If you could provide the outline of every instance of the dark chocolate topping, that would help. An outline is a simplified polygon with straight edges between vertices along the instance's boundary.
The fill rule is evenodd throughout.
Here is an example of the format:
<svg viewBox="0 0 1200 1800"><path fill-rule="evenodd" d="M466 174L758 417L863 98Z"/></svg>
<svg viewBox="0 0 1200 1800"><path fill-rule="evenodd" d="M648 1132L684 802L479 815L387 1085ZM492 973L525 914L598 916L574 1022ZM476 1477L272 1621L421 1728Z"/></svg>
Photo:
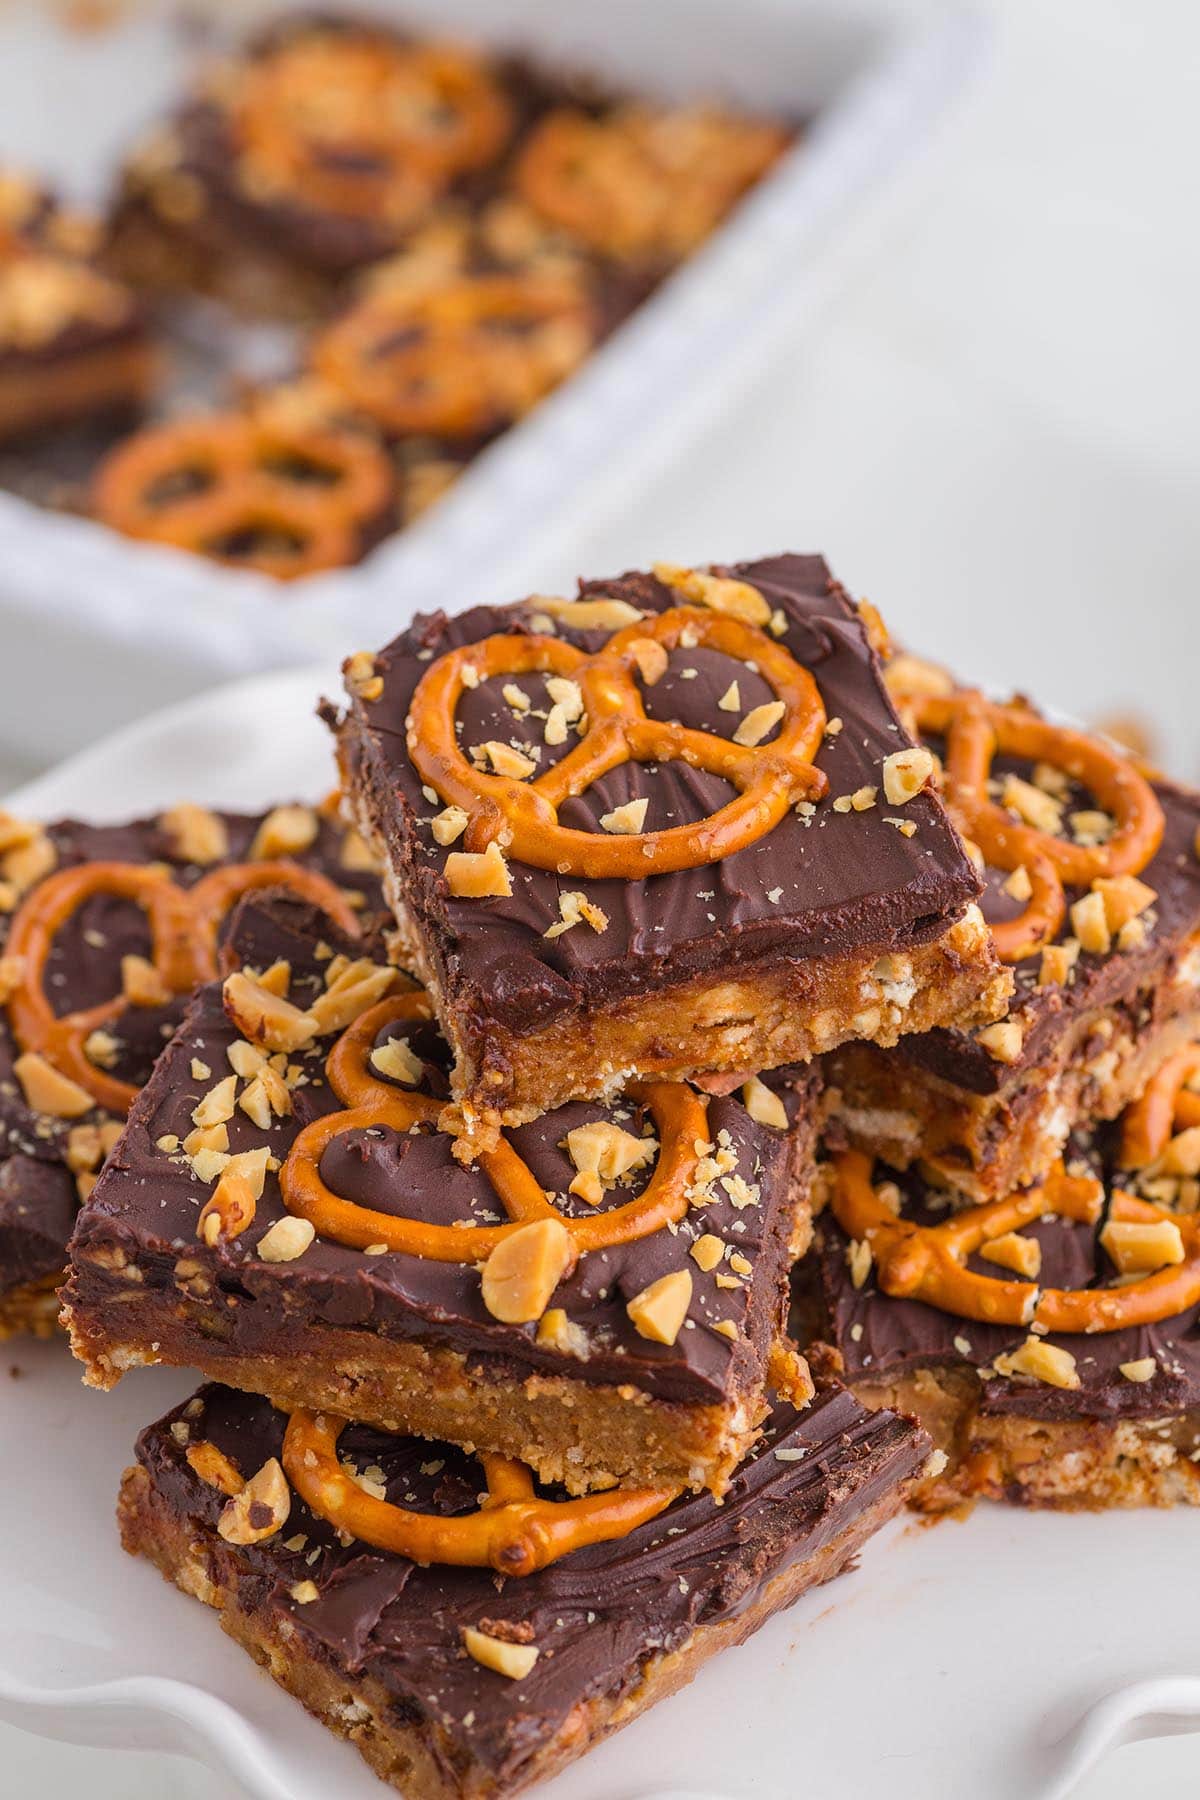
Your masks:
<svg viewBox="0 0 1200 1800"><path fill-rule="evenodd" d="M12 1068L22 1049L14 1040L6 1007L0 1005L0 1294L62 1267L76 1205L75 1181L64 1165L69 1123L31 1112ZM146 916L137 903L100 892L86 900L57 935L46 965L45 988L59 1014L93 1008L121 993L121 959L127 955L149 956L152 949ZM166 863L180 886L190 887L210 870L178 861L169 838L154 818L98 827L67 819L46 828L57 857L55 872L89 862ZM106 1074L141 1087L185 1013L186 995L165 1006L130 1006L109 1030L117 1048ZM379 882L373 874L341 864L344 830L320 817L318 835L309 849L289 860L327 875L335 885L364 898L363 922L371 929L378 923L381 905ZM246 861L263 815L220 814L228 834L229 862ZM14 915L0 915L0 955ZM99 1122L106 1116L98 1109L71 1123Z"/></svg>
<svg viewBox="0 0 1200 1800"><path fill-rule="evenodd" d="M678 1501L663 1515L618 1541L582 1549L528 1578L506 1580L486 1570L418 1566L355 1542L347 1546L294 1495L289 1520L277 1537L235 1553L263 1602L285 1614L305 1640L340 1667L382 1683L404 1719L434 1726L446 1743L504 1787L520 1784L523 1769L556 1734L581 1701L615 1699L636 1686L646 1657L680 1650L697 1630L736 1616L752 1604L776 1575L813 1557L871 1509L899 1502L901 1484L916 1472L929 1446L922 1433L890 1412L866 1413L848 1393L835 1389L801 1414L779 1408L758 1451L739 1470L721 1505L707 1496ZM139 1439L137 1456L170 1509L212 1534L225 1496L200 1482L186 1461L187 1442L212 1441L248 1477L281 1450L285 1419L263 1399L208 1386ZM449 1515L474 1509L481 1486L480 1465L453 1448L350 1427L338 1451L385 1481L389 1501ZM461 1648L465 1625L499 1635L514 1627L540 1650L531 1674L513 1682L479 1666ZM317 1599L300 1604L289 1591L302 1580L316 1583Z"/></svg>
<svg viewBox="0 0 1200 1800"><path fill-rule="evenodd" d="M779 1088L797 1128L790 1135L755 1122L735 1097L712 1099L708 1106L710 1138L736 1155L736 1169L756 1195L748 1205L716 1183L712 1200L690 1210L676 1232L665 1230L624 1246L584 1254L550 1300L588 1333L590 1352L585 1360L536 1342L536 1327L500 1324L483 1306L475 1264L443 1263L398 1253L369 1255L320 1237L297 1262L260 1261L255 1249L266 1228L285 1214L276 1177L269 1173L253 1225L237 1239L210 1249L196 1240L197 1212L209 1193L184 1160L155 1147L164 1135L182 1138L192 1129L191 1114L207 1085L189 1072L199 1058L217 1080L228 1071L226 1048L240 1036L224 1013L220 984L202 989L130 1116L129 1125L80 1219L73 1242L79 1303L85 1312L104 1281L86 1259L100 1244L118 1244L143 1270L145 1293L176 1296L174 1266L183 1251L211 1277L228 1349L304 1355L313 1324L422 1338L458 1349L491 1365L510 1362L597 1383L629 1382L665 1399L707 1403L762 1384L768 1351L781 1322L793 1211L811 1151L811 1097L804 1085ZM336 1137L323 1156L322 1176L337 1194L379 1210L437 1223L495 1223L504 1216L493 1187L477 1164L467 1170L452 1157L450 1137L432 1130L405 1133L373 1128ZM246 899L234 920L229 953L258 967L284 957L292 964L292 997L302 1004L322 987L333 935L295 901ZM639 1136L645 1123L639 1107L579 1103L562 1108L514 1130L508 1138L565 1215L594 1211L567 1191L576 1169L562 1146L567 1130L606 1117ZM295 1114L264 1133L239 1110L228 1126L231 1151L266 1145L281 1158L306 1122L341 1108L323 1076L330 1040L323 1040L311 1062L311 1079L294 1090ZM657 1277L682 1267L692 1272L693 1292L689 1320L672 1347L641 1338L626 1314L626 1303ZM380 1035L406 1040L425 1064L422 1091L445 1098L448 1052L432 1026L399 1021ZM743 1285L718 1287L727 1266L705 1273L687 1256L690 1244L705 1231L717 1235L754 1266ZM654 1165L608 1191L601 1208L623 1204L644 1186ZM710 1328L725 1319L738 1326L736 1342Z"/></svg>
<svg viewBox="0 0 1200 1800"><path fill-rule="evenodd" d="M853 1287L847 1262L848 1239L829 1211L819 1220L813 1260L825 1307L824 1331L844 1359L846 1380L889 1379L922 1368L971 1368L983 1372L981 1410L1051 1419L1156 1417L1200 1405L1200 1307L1151 1326L1088 1334L1050 1333L1045 1340L1074 1356L1081 1387L1065 1389L1027 1379L998 1377L990 1372L996 1356L1015 1350L1029 1336L1025 1328L987 1325L950 1314L919 1301L894 1298L879 1292L873 1267L861 1290ZM1115 1272L1099 1243L1104 1217L1094 1226L1051 1217L1023 1228L1022 1235L1038 1239L1042 1253L1040 1286L1084 1289L1112 1282ZM901 1176L886 1170L904 1194L903 1216L924 1224L945 1217L945 1192L930 1189L915 1171ZM1111 1155L1113 1132L1109 1127L1094 1142L1074 1141L1070 1154L1082 1157L1109 1186L1120 1182ZM1157 1370L1148 1382L1134 1382L1120 1374L1120 1365L1154 1357ZM1006 1271L972 1255L966 1266L979 1273L1005 1279Z"/></svg>
<svg viewBox="0 0 1200 1800"><path fill-rule="evenodd" d="M815 758L830 782L830 796L807 822L791 811L772 832L715 865L638 880L585 881L511 863L512 897L470 901L451 898L442 874L446 852L431 837L431 806L405 751L405 723L417 684L435 657L491 635L528 630L538 602L420 618L376 658L385 689L376 702L355 701L343 728L343 752L383 834L405 900L433 951L449 1003L481 1040L489 1018L515 1030L541 1026L573 1006L600 1009L632 994L698 975L733 973L747 966L907 948L939 937L981 888L936 796L923 793L903 809L917 833L907 838L886 820L880 764L906 742L853 607L821 558L787 555L717 570L752 583L787 620L781 643L815 676L829 719L843 722ZM731 737L743 713L772 694L745 664L708 651L679 649L659 683L643 690L648 714ZM599 816L635 798L649 798L647 830L702 817L733 796L724 781L684 765L626 763L562 809L563 824L599 830ZM521 718L502 697L506 679L487 680L465 695L459 711L463 747L495 738L538 748L541 770L557 752L544 744L545 695L541 676L519 680L535 709ZM582 584L583 597L615 596L652 614L680 605L679 597L650 575ZM580 926L547 941L565 889L582 889L611 920L602 933ZM834 812L831 800L867 785L880 788L879 803L869 811ZM557 634L593 654L610 633L580 630L560 621ZM736 679L740 710L726 711L718 703Z"/></svg>

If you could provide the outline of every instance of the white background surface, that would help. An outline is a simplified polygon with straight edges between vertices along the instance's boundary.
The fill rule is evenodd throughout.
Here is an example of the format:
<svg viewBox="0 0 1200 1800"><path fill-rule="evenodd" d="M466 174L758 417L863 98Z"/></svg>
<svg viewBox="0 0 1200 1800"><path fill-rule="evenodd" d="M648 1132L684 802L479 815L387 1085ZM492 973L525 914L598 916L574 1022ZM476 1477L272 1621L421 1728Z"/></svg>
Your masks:
<svg viewBox="0 0 1200 1800"><path fill-rule="evenodd" d="M722 421L619 520L601 519L546 583L660 556L699 559L786 547L825 549L850 584L876 599L899 632L997 683L1022 683L1083 718L1126 707L1157 713L1170 760L1182 775L1200 776L1197 484L1200 420L1194 339L1200 308L1195 179L1200 162L1200 11L1185 0L1002 0L993 65L917 183L910 183L835 307ZM229 1785L177 1760L65 1750L7 1731L0 1734L0 1796L88 1794L89 1800L217 1800ZM1200 1740L1182 1738L1124 1749L1078 1790L1083 1800L1179 1794L1196 1789ZM1029 1592L1030 1633L1055 1632L1054 1595ZM1096 1585L1114 1606L1137 1568L1098 1568ZM988 1644L967 1640L958 1648L979 1670L980 1706L988 1705ZM54 704L70 705L72 683L88 679L65 658L54 678ZM3 1484L24 1481L20 1466L5 1458ZM1181 1569L1180 1606L1195 1610Z"/></svg>

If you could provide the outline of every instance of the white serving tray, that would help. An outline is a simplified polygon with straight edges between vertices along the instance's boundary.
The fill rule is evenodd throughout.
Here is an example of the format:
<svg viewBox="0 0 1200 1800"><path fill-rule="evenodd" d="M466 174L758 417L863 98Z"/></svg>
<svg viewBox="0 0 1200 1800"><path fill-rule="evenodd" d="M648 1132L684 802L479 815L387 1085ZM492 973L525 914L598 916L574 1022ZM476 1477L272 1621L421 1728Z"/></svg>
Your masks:
<svg viewBox="0 0 1200 1800"><path fill-rule="evenodd" d="M481 458L438 507L355 569L283 587L175 552L127 541L86 520L57 516L0 492L0 741L30 762L63 754L130 717L222 679L381 641L421 603L508 598L536 583L551 541L560 546L603 508L613 511L686 444L836 277L833 251L868 196L914 154L976 63L987 34L973 11L917 0L629 0L565 4L561 0L359 0L358 10L388 12L484 41L521 45L549 62L576 63L641 89L680 95L715 93L769 111L818 116L817 126L712 239L568 384ZM80 197L100 198L124 145L178 95L184 73L171 0L128 5L98 34L66 29L47 0L10 0L0 8L0 156L42 169ZM244 30L272 9L262 0L208 0ZM49 685L69 703L45 705Z"/></svg>
<svg viewBox="0 0 1200 1800"><path fill-rule="evenodd" d="M888 1800L1062 1800L1109 1749L1134 1738L1200 1729L1200 1620L1189 1585L1200 1521L1192 1511L1062 1516L981 1507L965 1522L897 1522L867 1546L859 1569L775 1620L746 1645L710 1663L695 1683L541 1790L547 1800L788 1800L799 1794ZM214 1800L244 1791L256 1800L373 1800L385 1792L345 1747L310 1720L223 1636L214 1617L119 1550L113 1518L115 1491L138 1429L190 1390L186 1373L159 1370L131 1374L111 1396L85 1391L64 1346L13 1343L2 1356L21 1378L0 1377L0 1568L0 1721L62 1742L185 1753L215 1767ZM308 668L251 679L167 710L52 771L4 802L19 812L115 819L186 797L205 803L252 806L326 791L331 777L329 742L312 709L330 673ZM94 1783L105 1794L120 1795L96 1764ZM161 1792L172 1783L164 1757Z"/></svg>

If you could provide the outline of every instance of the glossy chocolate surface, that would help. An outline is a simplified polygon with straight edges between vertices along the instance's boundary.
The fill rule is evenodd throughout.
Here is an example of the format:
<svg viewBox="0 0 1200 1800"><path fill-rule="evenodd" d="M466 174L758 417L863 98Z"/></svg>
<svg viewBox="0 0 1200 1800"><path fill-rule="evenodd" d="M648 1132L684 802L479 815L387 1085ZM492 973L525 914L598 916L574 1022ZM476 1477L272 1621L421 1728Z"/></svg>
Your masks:
<svg viewBox="0 0 1200 1800"><path fill-rule="evenodd" d="M1027 1379L1002 1377L991 1372L996 1356L1016 1350L1029 1336L1026 1328L990 1325L961 1318L917 1300L893 1298L879 1291L873 1266L861 1290L853 1287L847 1262L848 1239L828 1209L818 1221L813 1262L825 1310L824 1333L844 1358L846 1381L890 1379L924 1368L980 1370L982 1379L981 1412L1056 1419L1095 1418L1105 1421L1163 1416L1200 1405L1200 1306L1155 1325L1089 1334L1050 1333L1045 1340L1072 1353L1081 1386L1070 1390ZM1098 1242L1105 1217L1093 1225L1049 1217L1023 1228L1022 1235L1038 1240L1043 1258L1037 1282L1043 1287L1084 1288L1110 1284L1117 1274ZM904 1197L902 1215L924 1225L946 1217L945 1190L933 1190L913 1171L901 1176L879 1164L877 1174L896 1181ZM1107 1128L1093 1141L1075 1140L1070 1149L1111 1187L1121 1181L1112 1159L1113 1128ZM1154 1357L1157 1369L1149 1382L1133 1382L1120 1373L1120 1365ZM972 1254L966 1267L991 1278L1012 1279L1008 1271Z"/></svg>
<svg viewBox="0 0 1200 1800"><path fill-rule="evenodd" d="M772 831L718 863L640 880L582 880L512 862L512 897L463 900L450 896L442 871L446 854L430 831L431 805L405 750L405 726L415 689L434 658L497 633L526 632L539 611L536 599L513 608L481 607L452 619L440 613L421 618L376 657L384 693L374 701L354 700L341 732L343 758L377 823L402 896L436 968L450 1007L481 1035L489 1020L516 1031L535 1030L574 1008L598 1009L694 976L733 974L753 966L907 948L939 937L979 892L979 882L935 796L923 792L902 810L917 829L910 838L887 822L880 764L906 742L855 609L820 557L787 555L716 570L753 584L787 623L778 641L816 678L828 719L842 721L814 758L829 780L829 795L808 821L791 810ZM747 664L700 648L672 651L665 675L641 691L647 715L732 737L740 718L775 694ZM559 810L565 826L599 831L600 816L632 800L648 799L647 830L699 820L731 800L734 790L725 780L679 762L648 764L621 764ZM462 748L495 739L535 748L543 771L570 746L546 746L544 678L520 677L533 709L519 717L502 695L508 678L488 679L465 693L458 712ZM652 615L682 604L679 596L648 574L582 584L583 598L614 596ZM582 925L548 941L564 887L583 891L610 919L598 933ZM611 634L558 622L557 635L588 653L598 652ZM837 812L831 801L868 785L880 789L871 810ZM736 679L738 710L719 705Z"/></svg>
<svg viewBox="0 0 1200 1800"><path fill-rule="evenodd" d="M631 1383L663 1399L715 1402L763 1381L767 1355L782 1318L797 1181L806 1181L811 1150L811 1102L804 1084L779 1088L798 1128L790 1134L753 1121L736 1096L708 1101L708 1130L713 1144L730 1146L754 1197L748 1205L716 1183L711 1201L690 1208L681 1224L624 1245L584 1253L550 1300L588 1334L585 1358L537 1342L537 1326L503 1324L485 1308L475 1262L444 1262L397 1252L368 1255L322 1236L295 1262L264 1263L255 1250L266 1229L285 1214L276 1176L269 1173L253 1224L241 1236L211 1248L196 1241L197 1214L209 1192L184 1159L157 1148L159 1138L184 1138L206 1083L190 1075L196 1058L218 1079L228 1071L227 1048L241 1035L225 1016L220 983L203 988L131 1114L129 1125L79 1222L74 1242L76 1305L82 1313L104 1304L105 1280L88 1262L99 1246L118 1246L141 1268L147 1301L176 1302L175 1264L183 1253L211 1279L224 1314L226 1353L309 1354L312 1326L380 1332L447 1346L504 1371L537 1369L594 1383ZM335 1194L379 1211L442 1225L493 1224L505 1218L497 1193L478 1164L466 1169L453 1158L451 1137L430 1127L401 1133L381 1125L338 1135L323 1153L321 1175ZM296 901L243 901L228 944L230 958L262 968L282 957L292 965L292 998L302 1004L320 991L336 936ZM595 1209L566 1191L576 1172L563 1144L568 1130L604 1118L639 1136L646 1118L635 1104L579 1104L559 1109L509 1133L509 1141L565 1215L590 1216ZM227 1129L233 1152L266 1144L281 1159L305 1123L342 1108L324 1077L327 1038L308 1061L309 1078L293 1092L295 1112L264 1133L239 1110ZM639 1336L626 1312L627 1302L658 1277L684 1267L692 1274L691 1311L673 1346ZM399 1020L378 1035L407 1042L424 1064L419 1091L441 1099L448 1095L448 1051L433 1025ZM731 1282L727 1264L705 1273L687 1254L691 1242L707 1231L753 1265L743 1281ZM626 1203L644 1187L654 1164L607 1192L599 1210ZM737 1327L733 1340L712 1327L724 1320Z"/></svg>
<svg viewBox="0 0 1200 1800"><path fill-rule="evenodd" d="M890 1412L869 1414L845 1391L832 1391L802 1413L777 1408L760 1448L740 1469L720 1506L708 1496L683 1500L623 1539L582 1549L530 1577L506 1580L488 1570L422 1567L354 1541L348 1546L294 1494L287 1524L274 1539L235 1552L243 1571L242 1602L291 1619L306 1650L384 1687L400 1722L430 1727L441 1753L513 1786L581 1703L612 1701L635 1689L646 1657L683 1648L697 1630L722 1623L752 1606L775 1576L813 1557L870 1510L899 1500L901 1484L916 1472L929 1446L922 1433ZM171 1512L213 1533L226 1497L201 1482L185 1460L188 1446L211 1441L248 1477L281 1450L285 1419L264 1400L218 1387L208 1387L139 1438L138 1458ZM449 1515L473 1511L481 1484L480 1465L457 1449L350 1426L340 1440L339 1453L383 1481L391 1502ZM481 1667L461 1649L464 1626L538 1645L539 1656L530 1674L515 1682ZM289 1591L302 1580L314 1582L318 1597L300 1604Z"/></svg>

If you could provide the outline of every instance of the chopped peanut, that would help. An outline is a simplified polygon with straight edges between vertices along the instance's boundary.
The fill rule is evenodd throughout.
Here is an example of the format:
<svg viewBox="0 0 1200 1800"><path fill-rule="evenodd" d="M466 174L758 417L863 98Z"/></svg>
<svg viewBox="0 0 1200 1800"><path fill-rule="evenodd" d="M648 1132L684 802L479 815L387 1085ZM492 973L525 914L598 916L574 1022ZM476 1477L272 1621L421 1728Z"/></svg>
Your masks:
<svg viewBox="0 0 1200 1800"><path fill-rule="evenodd" d="M558 1218L542 1218L526 1224L502 1238L484 1264L481 1281L483 1302L492 1316L505 1323L521 1324L540 1320L556 1287L575 1261L570 1234Z"/></svg>
<svg viewBox="0 0 1200 1800"><path fill-rule="evenodd" d="M1154 1223L1144 1223L1109 1220L1100 1233L1101 1246L1121 1274L1149 1272L1171 1265L1183 1263L1185 1251L1180 1228L1174 1221L1165 1219Z"/></svg>
<svg viewBox="0 0 1200 1800"><path fill-rule="evenodd" d="M224 822L219 815L206 808L184 802L159 815L158 826L167 838L174 856L180 861L199 866L208 866L221 861L229 855L228 833Z"/></svg>
<svg viewBox="0 0 1200 1800"><path fill-rule="evenodd" d="M192 1111L192 1122L201 1129L228 1121L234 1117L237 1078L235 1074L231 1074L214 1085Z"/></svg>
<svg viewBox="0 0 1200 1800"><path fill-rule="evenodd" d="M864 1285L869 1275L873 1260L873 1253L869 1241L864 1239L849 1241L846 1251L846 1260L853 1288L860 1291Z"/></svg>
<svg viewBox="0 0 1200 1800"><path fill-rule="evenodd" d="M232 1022L249 1042L269 1051L291 1053L311 1043L316 1033L316 1022L310 1013L303 1011L281 996L273 994L258 980L239 970L227 977L223 985L224 1008Z"/></svg>
<svg viewBox="0 0 1200 1800"><path fill-rule="evenodd" d="M565 1145L577 1172L569 1190L594 1205L600 1203L605 1189L653 1159L659 1147L655 1139L636 1136L608 1121L600 1120L576 1127L566 1134Z"/></svg>
<svg viewBox="0 0 1200 1800"><path fill-rule="evenodd" d="M291 965L286 959L279 959L258 976L259 983L268 992L280 998L286 998L289 992L291 981Z"/></svg>
<svg viewBox="0 0 1200 1800"><path fill-rule="evenodd" d="M1048 1343L1043 1338L1031 1336L1014 1352L997 1356L993 1364L996 1374L1007 1377L1017 1374L1025 1375L1059 1388L1074 1389L1081 1385L1074 1356L1066 1350Z"/></svg>
<svg viewBox="0 0 1200 1800"><path fill-rule="evenodd" d="M344 1030L365 1012L389 994L397 984L397 971L389 965L378 964L367 958L359 958L345 965L333 979L328 980L326 990L313 1001L309 1012L319 1034L324 1035Z"/></svg>
<svg viewBox="0 0 1200 1800"><path fill-rule="evenodd" d="M629 801L600 816L600 824L605 831L616 834L637 834L643 832L649 801L647 797Z"/></svg>
<svg viewBox="0 0 1200 1800"><path fill-rule="evenodd" d="M25 977L25 967L23 958L15 955L0 956L0 1006L8 1002L22 985Z"/></svg>
<svg viewBox="0 0 1200 1800"><path fill-rule="evenodd" d="M952 693L954 686L953 678L947 670L931 662L910 654L903 653L894 657L884 669L884 681L893 695L942 696Z"/></svg>
<svg viewBox="0 0 1200 1800"><path fill-rule="evenodd" d="M215 1487L230 1497L236 1496L246 1486L243 1477L227 1455L214 1444L208 1441L202 1441L189 1447L186 1452L186 1460L197 1476L207 1485Z"/></svg>
<svg viewBox="0 0 1200 1800"><path fill-rule="evenodd" d="M691 602L725 613L759 627L765 626L771 621L771 608L760 591L748 583L666 563L654 563L652 572L659 581Z"/></svg>
<svg viewBox="0 0 1200 1800"><path fill-rule="evenodd" d="M270 1458L226 1504L218 1521L218 1533L227 1542L242 1546L256 1544L276 1534L286 1522L291 1509L291 1496L287 1481L278 1459Z"/></svg>
<svg viewBox="0 0 1200 1800"><path fill-rule="evenodd" d="M1106 921L1110 931L1116 934L1128 923L1140 917L1158 898L1155 890L1130 874L1113 877L1097 877L1092 884L1092 891L1101 896Z"/></svg>
<svg viewBox="0 0 1200 1800"><path fill-rule="evenodd" d="M1170 1139L1163 1152L1160 1160L1162 1169L1165 1174L1189 1177L1200 1175L1200 1126L1194 1126L1177 1133Z"/></svg>
<svg viewBox="0 0 1200 1800"><path fill-rule="evenodd" d="M1104 900L1102 894L1092 891L1071 905L1070 915L1074 933L1084 951L1097 955L1107 955L1111 949L1112 941Z"/></svg>
<svg viewBox="0 0 1200 1800"><path fill-rule="evenodd" d="M310 1221L289 1215L273 1223L258 1242L256 1253L261 1260L270 1263L290 1262L296 1260L308 1250L316 1236L315 1229Z"/></svg>
<svg viewBox="0 0 1200 1800"><path fill-rule="evenodd" d="M469 823L469 816L464 809L456 805L450 805L431 819L430 828L435 841L444 847L456 841L466 829Z"/></svg>
<svg viewBox="0 0 1200 1800"><path fill-rule="evenodd" d="M573 890L560 893L559 898L560 918L543 933L544 938L552 940L584 921L597 933L605 932L609 923L608 915L581 891Z"/></svg>
<svg viewBox="0 0 1200 1800"><path fill-rule="evenodd" d="M751 1076L743 1085L741 1093L743 1103L747 1111L756 1122L782 1130L787 1129L788 1123L787 1113L783 1100L757 1076Z"/></svg>
<svg viewBox="0 0 1200 1800"><path fill-rule="evenodd" d="M64 1075L39 1053L26 1052L15 1060L12 1069L19 1082L26 1102L32 1111L61 1119L78 1118L93 1108L95 1103L91 1095L79 1085Z"/></svg>
<svg viewBox="0 0 1200 1800"><path fill-rule="evenodd" d="M1066 985L1070 982L1081 948L1077 940L1071 939L1061 944L1052 944L1043 948L1038 980L1038 986Z"/></svg>
<svg viewBox="0 0 1200 1800"><path fill-rule="evenodd" d="M571 628L582 631L603 630L614 632L642 620L644 613L627 602L612 597L570 600L556 597L536 596L537 609Z"/></svg>
<svg viewBox="0 0 1200 1800"><path fill-rule="evenodd" d="M644 683L648 686L655 685L667 670L669 658L665 647L654 638L637 638L630 644L629 651Z"/></svg>
<svg viewBox="0 0 1200 1800"><path fill-rule="evenodd" d="M365 838L356 830L352 828L345 829L339 854L339 863L347 871L378 873L378 861Z"/></svg>
<svg viewBox="0 0 1200 1800"><path fill-rule="evenodd" d="M369 702L377 700L382 696L384 684L382 676L377 673L375 659L370 652L360 651L352 654L343 665L343 674L347 688L353 696Z"/></svg>
<svg viewBox="0 0 1200 1800"><path fill-rule="evenodd" d="M885 797L889 805L905 805L927 786L935 773L935 763L932 754L922 746L918 745L894 752L885 758L883 764L883 781Z"/></svg>
<svg viewBox="0 0 1200 1800"><path fill-rule="evenodd" d="M444 872L449 890L453 896L463 898L506 897L512 894L512 879L510 870L497 842L492 841L484 853L453 852L447 857Z"/></svg>
<svg viewBox="0 0 1200 1800"><path fill-rule="evenodd" d="M721 1238L711 1233L704 1233L695 1240L689 1253L691 1257L704 1272L711 1272L724 1258L725 1244Z"/></svg>
<svg viewBox="0 0 1200 1800"><path fill-rule="evenodd" d="M288 1117L293 1111L292 1097L284 1079L272 1065L265 1063L262 1068L251 1080L238 1099L238 1107L262 1130L269 1130L274 1117Z"/></svg>
<svg viewBox="0 0 1200 1800"><path fill-rule="evenodd" d="M1020 864L1008 877L1003 884L1003 891L1012 898L1023 903L1030 899L1033 891L1032 884L1027 868Z"/></svg>
<svg viewBox="0 0 1200 1800"><path fill-rule="evenodd" d="M201 1209L197 1223L197 1236L211 1247L222 1241L229 1241L240 1235L254 1220L256 1209L256 1197L250 1182L244 1176L229 1172L228 1167L220 1177L212 1194Z"/></svg>
<svg viewBox="0 0 1200 1800"><path fill-rule="evenodd" d="M587 1334L583 1327L569 1319L565 1311L560 1308L550 1308L544 1312L538 1324L536 1339L538 1345L558 1352L586 1359L589 1353L589 1344Z"/></svg>
<svg viewBox="0 0 1200 1800"><path fill-rule="evenodd" d="M1023 1029L1017 1021L1003 1020L976 1032L976 1041L981 1044L993 1059L1002 1063L1011 1064L1019 1060L1023 1044Z"/></svg>
<svg viewBox="0 0 1200 1800"><path fill-rule="evenodd" d="M743 717L733 735L733 740L736 744L747 747L754 747L761 743L782 719L786 711L785 703L779 700L764 703L754 708Z"/></svg>
<svg viewBox="0 0 1200 1800"><path fill-rule="evenodd" d="M1060 804L1042 789L1011 773L1004 778L1001 794L1003 806L1015 814L1025 823L1046 835L1057 836L1062 830L1062 810Z"/></svg>
<svg viewBox="0 0 1200 1800"><path fill-rule="evenodd" d="M312 808L298 805L286 805L276 808L263 819L251 845L249 855L252 860L265 860L296 855L311 847L318 835L319 822Z"/></svg>
<svg viewBox="0 0 1200 1800"><path fill-rule="evenodd" d="M518 780L526 779L535 772L537 765L533 758L513 746L498 740L488 740L476 746L474 753L484 758L496 774Z"/></svg>
<svg viewBox="0 0 1200 1800"><path fill-rule="evenodd" d="M683 1268L663 1276L651 1283L627 1303L626 1311L639 1335L651 1341L671 1345L675 1343L691 1304L693 1285L691 1273Z"/></svg>
<svg viewBox="0 0 1200 1800"><path fill-rule="evenodd" d="M372 1050L370 1060L372 1067L384 1076L408 1086L415 1086L421 1081L424 1070L423 1062L403 1039L391 1039Z"/></svg>
<svg viewBox="0 0 1200 1800"><path fill-rule="evenodd" d="M981 1245L979 1254L985 1259L1030 1279L1035 1279L1040 1272L1041 1262L1041 1248L1039 1242L1018 1232L1011 1231L985 1242Z"/></svg>
<svg viewBox="0 0 1200 1800"><path fill-rule="evenodd" d="M469 1656L483 1666L512 1680L521 1680L530 1674L540 1656L538 1646L517 1643L491 1636L473 1627L465 1626L462 1630L463 1644Z"/></svg>

